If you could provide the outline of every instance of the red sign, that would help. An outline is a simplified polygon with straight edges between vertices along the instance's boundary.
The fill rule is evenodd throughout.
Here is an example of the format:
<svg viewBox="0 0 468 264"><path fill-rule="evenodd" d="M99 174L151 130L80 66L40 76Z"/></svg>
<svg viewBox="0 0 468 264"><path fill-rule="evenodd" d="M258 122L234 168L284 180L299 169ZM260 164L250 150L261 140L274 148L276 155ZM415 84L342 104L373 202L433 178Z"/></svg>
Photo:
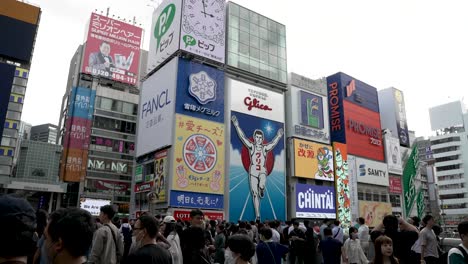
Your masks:
<svg viewBox="0 0 468 264"><path fill-rule="evenodd" d="M212 220L218 220L222 221L224 218L224 213L220 211L208 211L202 210L203 214L204 212L205 219ZM173 214L174 214L174 218L177 220L186 221L190 221L190 214L191 210L175 210Z"/></svg>
<svg viewBox="0 0 468 264"><path fill-rule="evenodd" d="M85 73L94 75L133 85L137 85L140 54L140 49L142 33L142 29L138 27L104 16L93 13L92 12L84 54L83 65L81 71Z"/></svg>
<svg viewBox="0 0 468 264"><path fill-rule="evenodd" d="M135 193L147 192L151 190L153 186L153 181L148 182L139 184L137 184L135 186Z"/></svg>
<svg viewBox="0 0 468 264"><path fill-rule="evenodd" d="M272 108L265 104L261 104L261 101L255 98L253 99L250 97L245 97L244 102L245 105L248 106L248 110L251 111L253 107L254 108L257 108L261 110L270 111L272 111Z"/></svg>
<svg viewBox="0 0 468 264"><path fill-rule="evenodd" d="M379 113L346 101L343 101L346 130L346 141L348 148L348 153L354 155L376 160L384 161L384 150L382 140L380 117Z"/></svg>
<svg viewBox="0 0 468 264"><path fill-rule="evenodd" d="M402 192L402 186L401 177L397 177L391 176L389 178L390 183L389 188L389 192L392 193L397 194L401 194Z"/></svg>

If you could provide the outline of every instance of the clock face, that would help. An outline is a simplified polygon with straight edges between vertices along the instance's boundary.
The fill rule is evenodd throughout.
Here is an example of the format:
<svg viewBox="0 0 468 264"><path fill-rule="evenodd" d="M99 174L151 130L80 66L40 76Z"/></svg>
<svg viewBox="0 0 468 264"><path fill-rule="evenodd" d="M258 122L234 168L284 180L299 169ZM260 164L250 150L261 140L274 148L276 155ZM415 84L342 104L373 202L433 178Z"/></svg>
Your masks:
<svg viewBox="0 0 468 264"><path fill-rule="evenodd" d="M192 33L196 36L208 39L220 45L224 45L224 36L225 4L224 0L186 0L184 4L184 10L183 23L182 27L184 32L188 34Z"/></svg>

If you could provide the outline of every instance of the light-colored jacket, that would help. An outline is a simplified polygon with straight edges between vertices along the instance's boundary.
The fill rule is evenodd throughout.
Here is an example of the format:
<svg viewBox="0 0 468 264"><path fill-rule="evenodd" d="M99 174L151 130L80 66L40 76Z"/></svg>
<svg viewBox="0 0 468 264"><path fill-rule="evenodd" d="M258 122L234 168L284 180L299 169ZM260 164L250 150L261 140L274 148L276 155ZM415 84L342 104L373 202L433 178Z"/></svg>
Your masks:
<svg viewBox="0 0 468 264"><path fill-rule="evenodd" d="M89 257L88 264L119 264L124 251L123 242L123 237L115 225L109 223L99 228L95 233L93 239L92 248ZM111 230L114 234L116 239L116 243L115 244Z"/></svg>
<svg viewBox="0 0 468 264"><path fill-rule="evenodd" d="M176 232L172 232L168 235L167 240L170 244L170 248L168 249L172 257L172 264L183 264L183 257L181 248L180 244L180 240L178 235Z"/></svg>

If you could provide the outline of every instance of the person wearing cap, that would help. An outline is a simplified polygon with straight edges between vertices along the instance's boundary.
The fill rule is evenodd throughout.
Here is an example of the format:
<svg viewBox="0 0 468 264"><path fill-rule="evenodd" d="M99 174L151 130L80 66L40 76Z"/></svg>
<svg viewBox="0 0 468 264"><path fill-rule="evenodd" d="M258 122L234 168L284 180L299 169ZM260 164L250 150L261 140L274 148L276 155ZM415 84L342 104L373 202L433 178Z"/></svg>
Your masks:
<svg viewBox="0 0 468 264"><path fill-rule="evenodd" d="M0 236L0 263L5 263L16 264L27 263L27 259L31 252L34 252L36 243L33 238L36 226L36 217L35 212L29 203L24 198L16 198L9 195L0 196L0 222L4 228Z"/></svg>
<svg viewBox="0 0 468 264"><path fill-rule="evenodd" d="M178 234L176 230L176 226L177 222L173 216L166 216L163 220L161 224L163 226L164 230L163 235L167 240L170 244L169 251L172 257L172 264L183 264L183 259L182 252L180 244L180 239Z"/></svg>

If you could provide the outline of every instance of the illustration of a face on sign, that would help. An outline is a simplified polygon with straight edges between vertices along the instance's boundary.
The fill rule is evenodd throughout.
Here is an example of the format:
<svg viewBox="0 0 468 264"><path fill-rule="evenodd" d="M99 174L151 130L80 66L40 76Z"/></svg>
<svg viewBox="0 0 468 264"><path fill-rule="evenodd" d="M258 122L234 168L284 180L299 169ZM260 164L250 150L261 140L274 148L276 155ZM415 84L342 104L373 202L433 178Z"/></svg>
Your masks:
<svg viewBox="0 0 468 264"><path fill-rule="evenodd" d="M318 161L318 169L315 175L316 180L317 179L328 180L332 180L334 176L333 165L333 155L332 151L328 148L327 147L323 147L318 149L317 159Z"/></svg>

